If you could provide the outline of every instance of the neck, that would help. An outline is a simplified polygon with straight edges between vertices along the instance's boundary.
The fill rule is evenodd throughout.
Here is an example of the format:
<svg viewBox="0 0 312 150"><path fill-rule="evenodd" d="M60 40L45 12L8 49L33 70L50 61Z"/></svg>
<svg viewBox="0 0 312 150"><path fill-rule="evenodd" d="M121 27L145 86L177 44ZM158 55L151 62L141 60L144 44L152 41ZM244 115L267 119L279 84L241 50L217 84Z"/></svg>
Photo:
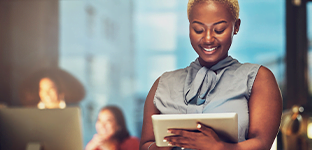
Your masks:
<svg viewBox="0 0 312 150"><path fill-rule="evenodd" d="M198 59L201 66L204 67L208 68L209 69L218 63L222 60L228 57L228 55L225 55L225 56L221 58L217 61L213 62L206 62L202 59L199 57L199 59Z"/></svg>

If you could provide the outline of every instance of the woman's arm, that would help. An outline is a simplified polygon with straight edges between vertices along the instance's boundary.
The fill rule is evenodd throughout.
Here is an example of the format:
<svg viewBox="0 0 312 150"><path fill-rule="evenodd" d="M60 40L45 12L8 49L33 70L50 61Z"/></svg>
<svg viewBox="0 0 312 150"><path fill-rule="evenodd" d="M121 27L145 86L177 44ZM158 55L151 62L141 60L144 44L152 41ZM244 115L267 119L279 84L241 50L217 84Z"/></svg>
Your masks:
<svg viewBox="0 0 312 150"><path fill-rule="evenodd" d="M140 143L140 150L152 150L159 149L168 150L172 149L170 147L164 148L159 148L156 146L155 141L153 130L153 128L151 116L154 114L158 114L160 113L158 109L155 106L153 102L154 96L158 85L159 79L160 78L158 78L153 85L148 94L145 102L144 109L143 123L142 130L141 138Z"/></svg>
<svg viewBox="0 0 312 150"><path fill-rule="evenodd" d="M280 124L282 112L282 99L280 91L275 78L272 72L268 69L264 67L260 67L257 75L253 85L251 95L249 101L249 124L248 139L235 145L233 144L226 144L224 145L226 149L264 149L269 150L277 134Z"/></svg>
<svg viewBox="0 0 312 150"><path fill-rule="evenodd" d="M177 137L166 137L167 141L177 146L186 148L199 149L211 149L215 150L219 149L224 150L247 150L251 149L256 150L260 149L263 150L269 150L277 134L281 119L282 111L282 100L280 91L274 76L272 72L268 69L264 67L260 67L252 88L251 94L248 105L249 105L249 116L250 120L249 125L248 137L246 141L241 142L233 144L234 143L226 143L221 141L214 131L210 128L202 124L198 128L199 132L191 132L184 130L171 130L171 134L172 133L179 136Z"/></svg>

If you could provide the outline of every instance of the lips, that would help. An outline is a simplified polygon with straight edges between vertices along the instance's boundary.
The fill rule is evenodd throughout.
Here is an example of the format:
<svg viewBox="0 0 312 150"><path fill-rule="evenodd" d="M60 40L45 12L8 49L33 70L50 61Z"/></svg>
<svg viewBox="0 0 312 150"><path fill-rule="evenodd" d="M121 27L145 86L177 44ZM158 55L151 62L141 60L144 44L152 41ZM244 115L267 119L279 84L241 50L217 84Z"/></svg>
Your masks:
<svg viewBox="0 0 312 150"><path fill-rule="evenodd" d="M218 47L215 47L211 48L203 48L205 51L210 52L216 49Z"/></svg>
<svg viewBox="0 0 312 150"><path fill-rule="evenodd" d="M203 52L207 54L211 54L215 52L219 47L220 46L210 46L212 45L208 46L207 45L205 46L206 45L200 46L202 45L198 46L203 50Z"/></svg>

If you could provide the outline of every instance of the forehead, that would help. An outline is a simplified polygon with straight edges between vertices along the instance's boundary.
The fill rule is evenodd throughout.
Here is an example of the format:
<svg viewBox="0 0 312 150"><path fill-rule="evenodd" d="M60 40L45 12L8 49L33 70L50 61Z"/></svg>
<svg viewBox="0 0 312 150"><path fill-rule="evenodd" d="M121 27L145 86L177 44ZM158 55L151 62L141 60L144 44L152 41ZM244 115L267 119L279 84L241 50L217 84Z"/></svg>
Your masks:
<svg viewBox="0 0 312 150"><path fill-rule="evenodd" d="M108 110L103 110L99 113L98 118L103 119L114 119L114 115Z"/></svg>
<svg viewBox="0 0 312 150"><path fill-rule="evenodd" d="M54 86L55 86L53 81L51 79L47 78L42 78L39 83L39 86L43 88Z"/></svg>
<svg viewBox="0 0 312 150"><path fill-rule="evenodd" d="M216 22L216 21L220 21L220 19L229 20L229 21L234 19L233 18L228 5L215 1L210 1L206 2L201 2L194 5L192 10L190 12L190 21L193 20L202 20Z"/></svg>

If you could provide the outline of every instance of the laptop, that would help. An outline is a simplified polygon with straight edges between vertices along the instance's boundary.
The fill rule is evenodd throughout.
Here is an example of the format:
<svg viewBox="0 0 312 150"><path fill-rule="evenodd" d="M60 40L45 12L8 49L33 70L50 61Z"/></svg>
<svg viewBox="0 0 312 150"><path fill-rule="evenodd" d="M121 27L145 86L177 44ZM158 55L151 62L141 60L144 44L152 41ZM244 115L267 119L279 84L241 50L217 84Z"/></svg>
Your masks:
<svg viewBox="0 0 312 150"><path fill-rule="evenodd" d="M26 108L0 108L0 150L25 150L37 148L41 150L83 150L82 128L81 121L81 115L79 107L68 107L64 109L48 109Z"/></svg>

